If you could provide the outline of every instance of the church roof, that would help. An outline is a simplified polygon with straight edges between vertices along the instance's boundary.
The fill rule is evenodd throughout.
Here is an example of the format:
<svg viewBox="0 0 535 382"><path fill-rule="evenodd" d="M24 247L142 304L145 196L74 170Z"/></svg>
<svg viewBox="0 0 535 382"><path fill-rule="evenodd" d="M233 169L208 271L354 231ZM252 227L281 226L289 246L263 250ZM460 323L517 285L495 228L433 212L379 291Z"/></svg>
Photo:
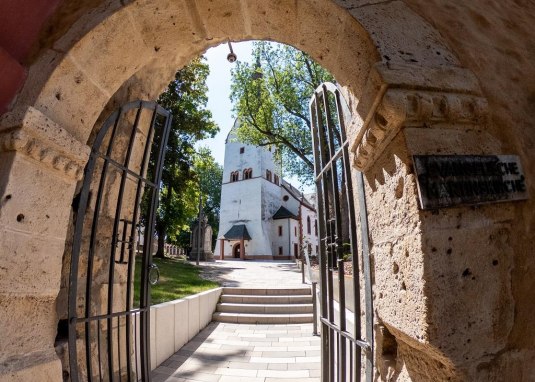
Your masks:
<svg viewBox="0 0 535 382"><path fill-rule="evenodd" d="M281 206L273 216L272 218L275 220L278 219L283 219L290 218L297 219L299 218L283 206Z"/></svg>
<svg viewBox="0 0 535 382"><path fill-rule="evenodd" d="M233 126L227 135L226 139L225 140L225 144L229 143L229 138L231 138L231 134L233 136L235 136L236 131L240 124L240 123L237 117L234 122Z"/></svg>
<svg viewBox="0 0 535 382"><path fill-rule="evenodd" d="M313 203L310 202L304 194L287 181L283 180L281 184L282 187L294 198L309 209L315 211L315 207L314 207Z"/></svg>
<svg viewBox="0 0 535 382"><path fill-rule="evenodd" d="M251 238L247 230L246 226L242 224L243 225L233 225L229 231L223 236L224 239L229 240L251 240Z"/></svg>

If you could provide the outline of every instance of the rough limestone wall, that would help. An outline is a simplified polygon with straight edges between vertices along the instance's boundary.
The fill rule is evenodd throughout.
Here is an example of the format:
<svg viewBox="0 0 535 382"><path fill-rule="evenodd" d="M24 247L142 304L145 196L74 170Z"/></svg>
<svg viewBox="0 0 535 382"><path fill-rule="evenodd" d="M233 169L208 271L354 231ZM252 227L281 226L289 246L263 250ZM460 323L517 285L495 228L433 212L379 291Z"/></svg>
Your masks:
<svg viewBox="0 0 535 382"><path fill-rule="evenodd" d="M503 211L504 219L510 220L510 235L499 235L488 239L493 241L501 257L498 267L505 261L511 269L512 296L515 309L514 323L510 331L505 351L478 365L480 380L499 380L505 375L510 375L509 380L530 380L535 378L530 366L535 360L535 328L532 324L535 311L533 296L535 281L531 274L535 264L531 239L535 229L535 164L533 152L535 141L535 70L535 44L533 26L535 19L535 3L527 1L504 1L467 2L432 0L405 0L409 6L433 25L442 35L464 66L474 72L489 103L490 117L489 131L503 143L502 152L520 155L524 169L531 198L525 202L512 204ZM509 329L497 326L496 331ZM485 308L481 306L481 314L486 314ZM474 300L481 297L474 294Z"/></svg>

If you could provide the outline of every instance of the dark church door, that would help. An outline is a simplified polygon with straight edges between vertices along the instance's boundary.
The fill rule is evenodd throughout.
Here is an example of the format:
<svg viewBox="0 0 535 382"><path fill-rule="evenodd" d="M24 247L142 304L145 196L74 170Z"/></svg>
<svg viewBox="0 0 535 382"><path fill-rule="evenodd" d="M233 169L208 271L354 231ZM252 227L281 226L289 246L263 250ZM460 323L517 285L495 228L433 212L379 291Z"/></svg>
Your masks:
<svg viewBox="0 0 535 382"><path fill-rule="evenodd" d="M236 258L240 258L240 255L241 247L240 243L236 243L233 247L233 257Z"/></svg>

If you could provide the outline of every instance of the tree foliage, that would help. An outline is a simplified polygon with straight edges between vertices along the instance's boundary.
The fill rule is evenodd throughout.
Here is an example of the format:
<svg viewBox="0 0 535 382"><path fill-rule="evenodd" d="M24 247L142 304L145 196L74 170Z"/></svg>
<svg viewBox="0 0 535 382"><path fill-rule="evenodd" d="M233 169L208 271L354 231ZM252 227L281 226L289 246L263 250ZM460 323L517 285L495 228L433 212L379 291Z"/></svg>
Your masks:
<svg viewBox="0 0 535 382"><path fill-rule="evenodd" d="M309 113L308 108L310 98L317 87L323 82L334 80L331 74L311 59L308 55L289 46L266 42L254 42L253 47L253 55L257 62L252 64L239 62L232 73L231 98L235 115L241 122L237 132L238 139L259 146L276 145L277 155L282 162L283 169L289 174L298 176L303 183L310 184L312 180L313 166Z"/></svg>
<svg viewBox="0 0 535 382"><path fill-rule="evenodd" d="M159 96L158 103L163 107L171 112L173 116L171 128L163 171L159 207L156 218L156 229L158 236L158 255L163 257L163 247L166 238L169 243L176 242L181 231L187 230L192 217L196 214L199 189L198 182L193 171L194 162L196 157L194 145L199 140L214 136L218 130L218 126L213 122L211 112L206 109L208 89L206 83L209 72L208 66L202 57L194 60L188 65L176 73L175 78L169 85L165 92Z"/></svg>
<svg viewBox="0 0 535 382"><path fill-rule="evenodd" d="M212 242L215 243L215 238L217 237L221 194L221 189L223 170L222 166L216 162L208 148L200 147L194 157L192 172L192 187L195 191L195 198L193 211L188 211L189 215L187 227L180 231L180 235L176 238L176 243L184 248L189 245L190 237L190 230L189 228L198 217L198 212L199 193L202 197L203 212L207 217L208 223L212 226L213 232Z"/></svg>

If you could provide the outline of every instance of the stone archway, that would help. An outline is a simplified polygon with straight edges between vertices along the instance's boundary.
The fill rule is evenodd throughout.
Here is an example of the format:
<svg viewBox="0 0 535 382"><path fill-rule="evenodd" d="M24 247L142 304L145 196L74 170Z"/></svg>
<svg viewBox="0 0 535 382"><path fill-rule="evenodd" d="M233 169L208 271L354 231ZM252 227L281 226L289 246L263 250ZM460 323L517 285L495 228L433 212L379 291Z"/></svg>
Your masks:
<svg viewBox="0 0 535 382"><path fill-rule="evenodd" d="M466 241L481 229L469 224L479 217L489 222L484 229L495 234L491 241L479 240L473 245L486 254L509 253L510 232L500 224L500 217L509 213L506 208L495 215L492 210L444 212L439 216L419 211L410 155L432 153L493 153L502 147L487 131L487 102L474 75L464 68L447 47L439 33L401 2L339 6L327 0L238 1L168 1L162 4L141 0L123 6L118 2L103 5L81 18L30 68L29 77L12 111L2 117L1 147L5 155L2 166L7 179L0 185L0 194L9 199L0 221L12 235L3 245L18 254L2 282L3 298L14 322L0 347L0 359L10 361L14 375L26 375L32 368L59 380L59 364L52 348L57 326L54 304L59 288L61 265L73 197L88 154L87 143L99 117L107 105L141 95L154 99L177 69L208 48L226 40L268 39L286 43L305 51L333 73L348 94L354 118L349 130L355 167L366 172L374 243L376 306L379 321L398 342L398 356L404 367L397 371L407 378L429 375L445 378L476 374L476 365L504 348L512 322L513 307L508 272L511 259L504 255L499 259L503 267L496 275L483 275L479 289L487 314L474 321L482 307L472 305L474 297L468 289L452 297L443 287L444 279L449 288L461 287L457 272L467 267L466 259L443 260L430 255L438 249L446 251L450 243L443 241L442 232L456 219L472 228L465 233L459 232L457 240ZM476 267L483 256L478 255L468 261L468 267Z"/></svg>

